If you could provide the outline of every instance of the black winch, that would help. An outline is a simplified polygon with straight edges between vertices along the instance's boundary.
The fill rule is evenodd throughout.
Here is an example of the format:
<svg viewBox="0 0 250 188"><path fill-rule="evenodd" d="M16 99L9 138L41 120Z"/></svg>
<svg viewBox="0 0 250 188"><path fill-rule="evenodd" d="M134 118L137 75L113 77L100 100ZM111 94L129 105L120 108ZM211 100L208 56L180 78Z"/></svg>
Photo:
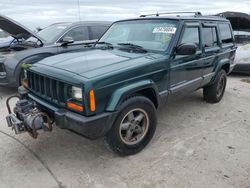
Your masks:
<svg viewBox="0 0 250 188"><path fill-rule="evenodd" d="M12 127L16 134L20 134L26 132L28 132L33 138L37 138L38 135L37 130L43 129L45 131L52 131L52 123L51 119L48 114L38 109L35 103L26 99L22 99L22 97L18 95L17 95L9 97L6 101L6 103L9 114L6 118L9 127ZM14 98L18 98L19 99L16 104L14 108L13 112L11 111L9 101Z"/></svg>

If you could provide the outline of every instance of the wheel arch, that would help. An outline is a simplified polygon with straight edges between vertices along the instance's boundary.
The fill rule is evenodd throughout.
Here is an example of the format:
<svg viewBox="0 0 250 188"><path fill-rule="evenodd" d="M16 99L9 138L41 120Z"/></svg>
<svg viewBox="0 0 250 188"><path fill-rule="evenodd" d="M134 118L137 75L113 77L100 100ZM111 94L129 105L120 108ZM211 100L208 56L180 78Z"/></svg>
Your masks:
<svg viewBox="0 0 250 188"><path fill-rule="evenodd" d="M159 100L158 90L154 82L150 80L144 80L142 81L130 84L126 86L120 88L115 91L114 91L108 104L106 108L106 111L115 111L121 102L125 100L127 98L133 95L141 95L150 99L156 108L158 108Z"/></svg>
<svg viewBox="0 0 250 188"><path fill-rule="evenodd" d="M227 74L229 73L230 69L230 63L225 63L225 64L221 66L221 69L225 70Z"/></svg>
<svg viewBox="0 0 250 188"><path fill-rule="evenodd" d="M216 72L216 74L222 69L223 69L227 72L225 73L229 73L230 67L230 60L228 58L224 58L226 59L223 59L220 61L219 62L215 72Z"/></svg>
<svg viewBox="0 0 250 188"><path fill-rule="evenodd" d="M215 73L209 85L213 84L215 80L216 76L221 70L225 70L228 75L230 71L230 60L228 59L222 59L218 64L215 70Z"/></svg>

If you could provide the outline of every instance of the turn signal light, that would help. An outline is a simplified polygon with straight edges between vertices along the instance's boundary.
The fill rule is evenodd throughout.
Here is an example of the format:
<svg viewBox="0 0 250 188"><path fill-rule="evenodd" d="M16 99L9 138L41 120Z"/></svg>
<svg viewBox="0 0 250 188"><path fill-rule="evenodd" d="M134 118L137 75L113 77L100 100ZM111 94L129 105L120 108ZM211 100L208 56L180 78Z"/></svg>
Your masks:
<svg viewBox="0 0 250 188"><path fill-rule="evenodd" d="M76 104L71 102L67 102L67 107L76 111L83 112L83 106L79 105Z"/></svg>
<svg viewBox="0 0 250 188"><path fill-rule="evenodd" d="M93 113L96 109L96 105L95 98L94 90L91 90L90 93L90 109Z"/></svg>

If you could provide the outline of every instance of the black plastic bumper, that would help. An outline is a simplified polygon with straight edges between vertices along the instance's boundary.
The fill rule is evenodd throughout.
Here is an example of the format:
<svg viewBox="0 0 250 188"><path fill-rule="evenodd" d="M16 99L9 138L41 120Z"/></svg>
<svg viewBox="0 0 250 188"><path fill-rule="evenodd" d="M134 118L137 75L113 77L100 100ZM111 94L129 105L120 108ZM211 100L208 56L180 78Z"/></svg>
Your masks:
<svg viewBox="0 0 250 188"><path fill-rule="evenodd" d="M105 113L98 115L97 115L90 117L86 117L69 111L67 110L61 109L57 111L56 111L54 115L56 125L63 129L68 129L73 131L86 137L91 139L95 139L104 136L108 131L111 127L113 123L115 115L115 113Z"/></svg>
<svg viewBox="0 0 250 188"><path fill-rule="evenodd" d="M88 117L83 115L72 112L66 109L58 108L33 95L29 94L28 97L29 98L37 103L39 108L40 108L49 114L53 115L57 126L63 129L67 129L77 133L86 137L90 139L96 139L103 136L108 132L112 125L116 116L116 112L105 112L101 114Z"/></svg>

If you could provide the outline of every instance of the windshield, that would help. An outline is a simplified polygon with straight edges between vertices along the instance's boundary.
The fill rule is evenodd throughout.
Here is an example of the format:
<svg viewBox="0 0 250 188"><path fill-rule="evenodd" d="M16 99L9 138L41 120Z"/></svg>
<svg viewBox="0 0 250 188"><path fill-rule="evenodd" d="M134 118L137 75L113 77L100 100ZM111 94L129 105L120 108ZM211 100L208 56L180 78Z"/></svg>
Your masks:
<svg viewBox="0 0 250 188"><path fill-rule="evenodd" d="M50 26L46 28L45 28L37 33L38 37L39 36L47 42L45 43L50 43L54 42L55 37L60 34L63 30L67 28L67 25L52 25Z"/></svg>
<svg viewBox="0 0 250 188"><path fill-rule="evenodd" d="M166 51L176 31L177 26L177 22L172 20L154 20L140 20L128 21L118 22L112 25L109 29L99 41L100 43L102 42L109 43L114 46L124 43L132 44L140 46L147 50Z"/></svg>
<svg viewBox="0 0 250 188"><path fill-rule="evenodd" d="M36 34L43 39L47 43L53 43L55 39L55 37L59 35L63 30L67 28L67 27L66 23L65 25L53 25L49 26L38 32ZM38 40L34 37L31 37L26 40L28 42L35 42Z"/></svg>

